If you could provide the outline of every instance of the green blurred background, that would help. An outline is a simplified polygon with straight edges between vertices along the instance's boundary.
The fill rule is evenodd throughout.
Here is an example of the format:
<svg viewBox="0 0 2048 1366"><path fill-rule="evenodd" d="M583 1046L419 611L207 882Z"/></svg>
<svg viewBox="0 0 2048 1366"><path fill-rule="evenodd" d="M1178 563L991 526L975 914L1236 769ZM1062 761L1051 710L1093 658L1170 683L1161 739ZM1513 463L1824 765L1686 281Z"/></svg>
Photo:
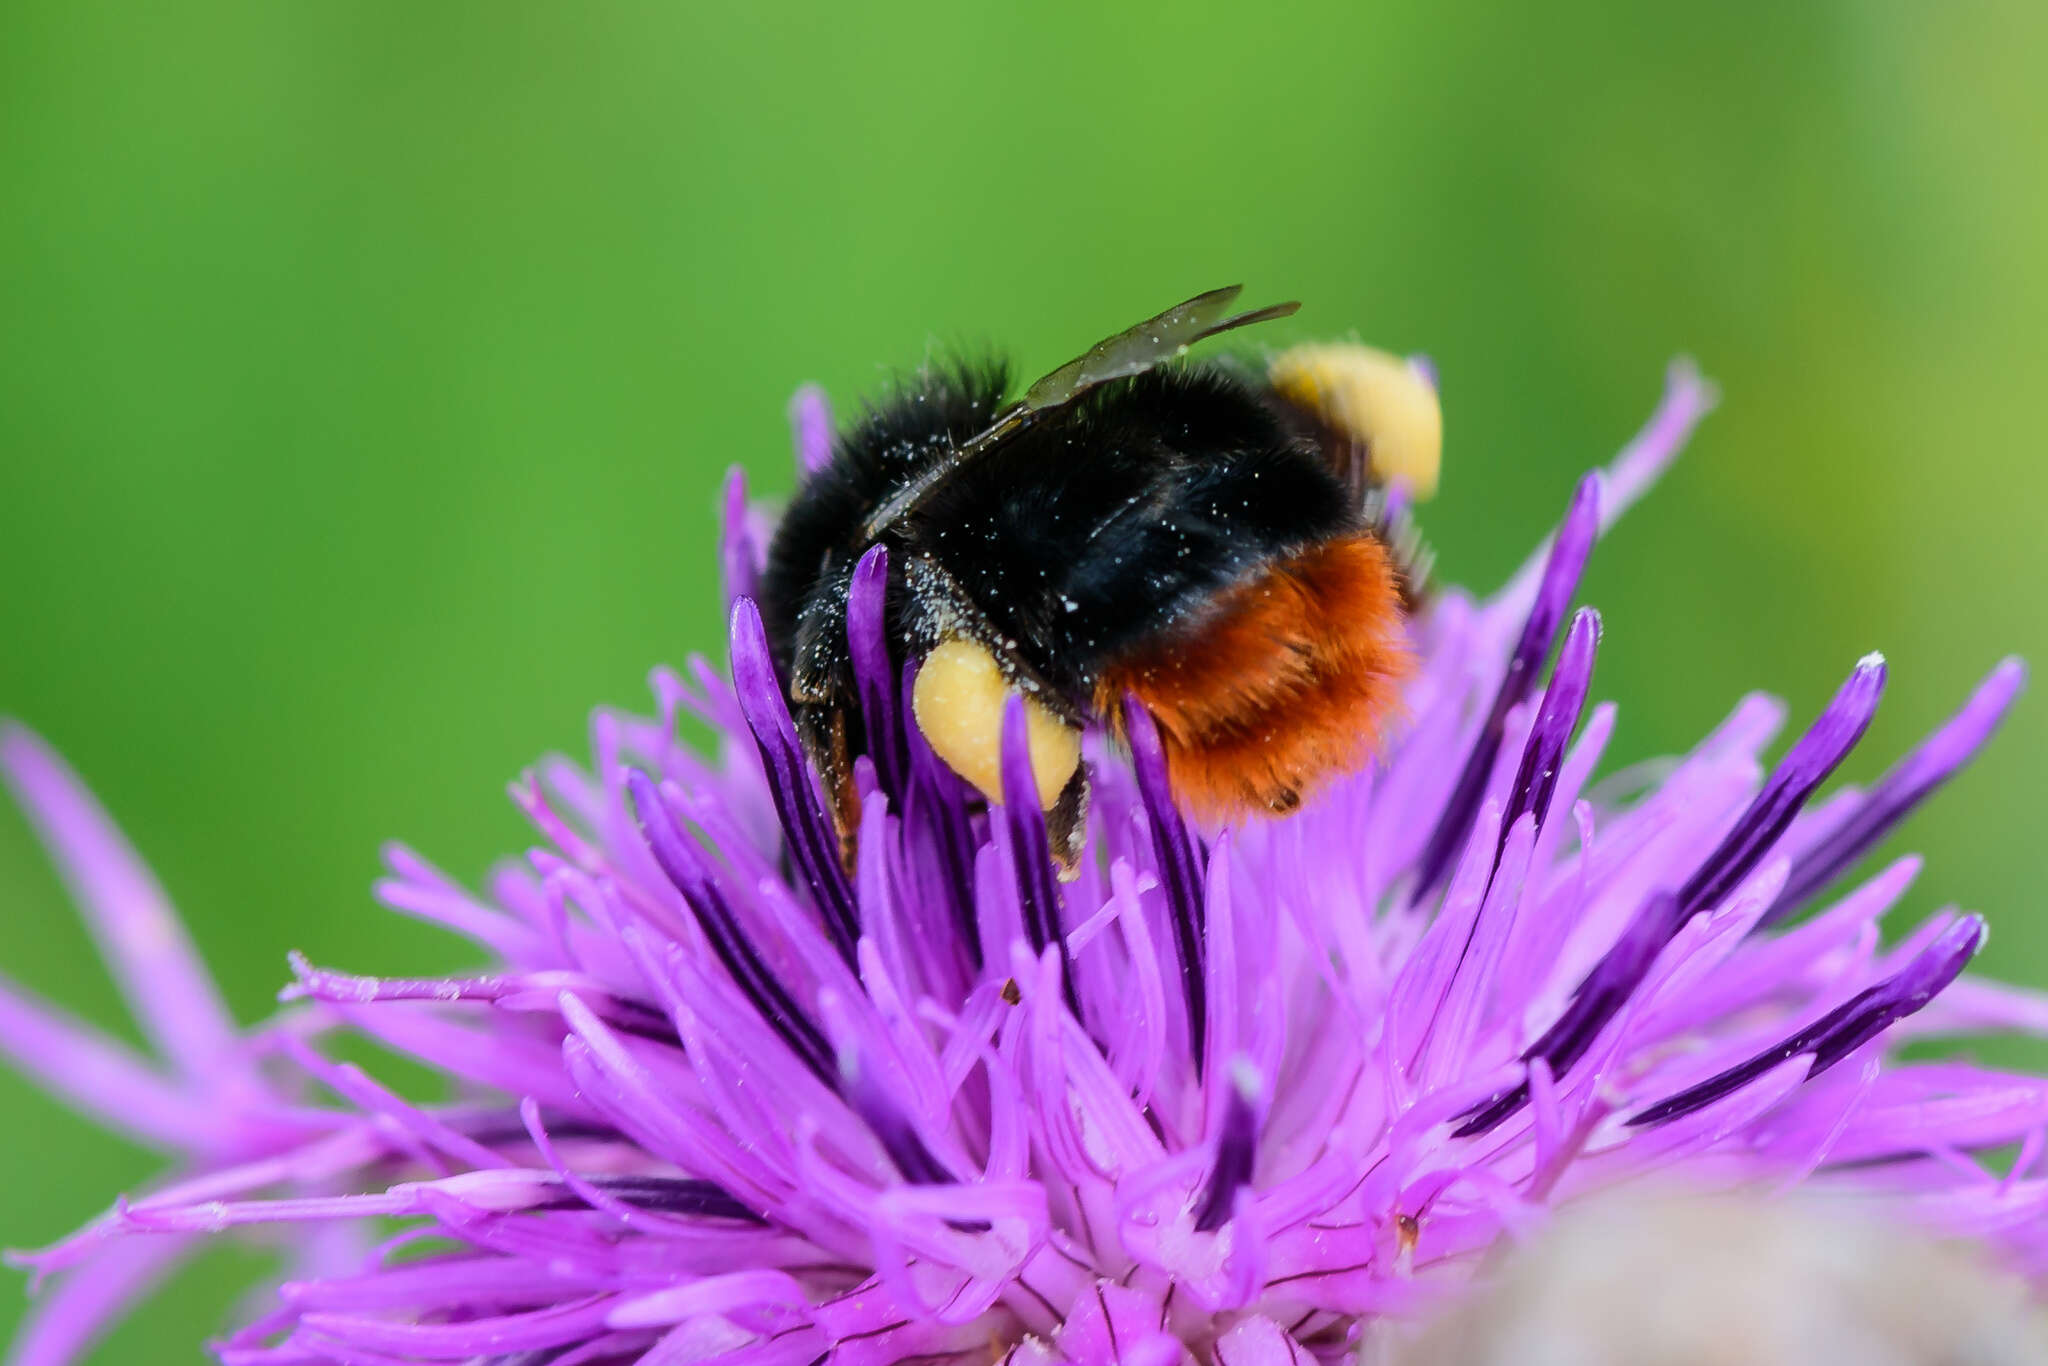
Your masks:
<svg viewBox="0 0 2048 1366"><path fill-rule="evenodd" d="M1599 690L1623 703L1619 758L1685 745L1749 687L1777 690L1807 715L1865 649L1891 654L1892 694L1851 776L1866 777L1942 715L2004 651L2048 658L2041 374L2048 352L2048 8L2038 4L1392 5L906 6L192 3L176 7L10 0L0 36L0 710L36 724L82 768L164 877L243 1019L263 1011L292 946L347 968L421 969L454 963L451 943L371 906L377 844L402 835L467 878L526 839L501 784L545 748L577 749L591 704L641 701L647 667L721 644L711 519L719 470L739 461L764 493L790 486L783 404L808 379L845 403L940 341L1001 341L1031 370L1194 290L1233 280L1306 306L1264 340L1348 332L1438 358L1448 414L1447 488L1428 518L1447 578L1493 585L1553 521L1578 471L1610 454L1650 410L1667 356L1691 351L1725 397L1678 472L1603 547L1586 591L1608 614ZM1908 912L1955 900L1991 913L1993 970L2048 985L2048 923L2038 904L2048 707L2034 696L1989 755L1910 831L1932 860ZM44 1242L147 1178L155 1163L0 1077L0 1242ZM0 815L0 964L98 1021L128 1028L50 873L11 810ZM214 1260L117 1336L100 1360L191 1360L249 1261Z"/></svg>

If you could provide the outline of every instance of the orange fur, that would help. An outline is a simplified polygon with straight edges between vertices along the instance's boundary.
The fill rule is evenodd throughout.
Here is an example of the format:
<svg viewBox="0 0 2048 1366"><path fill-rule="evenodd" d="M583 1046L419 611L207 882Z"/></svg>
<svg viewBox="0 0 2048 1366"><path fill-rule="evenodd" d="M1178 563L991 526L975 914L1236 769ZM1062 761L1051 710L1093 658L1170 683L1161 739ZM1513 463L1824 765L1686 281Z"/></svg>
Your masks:
<svg viewBox="0 0 2048 1366"><path fill-rule="evenodd" d="M1394 568L1382 543L1362 534L1319 544L1227 589L1202 611L1102 672L1096 697L1101 714L1120 718L1123 693L1134 693L1157 718L1175 795L1198 818L1219 819L1254 811L1285 813L1324 781L1354 769L1368 757L1398 702L1399 685L1411 667Z"/></svg>

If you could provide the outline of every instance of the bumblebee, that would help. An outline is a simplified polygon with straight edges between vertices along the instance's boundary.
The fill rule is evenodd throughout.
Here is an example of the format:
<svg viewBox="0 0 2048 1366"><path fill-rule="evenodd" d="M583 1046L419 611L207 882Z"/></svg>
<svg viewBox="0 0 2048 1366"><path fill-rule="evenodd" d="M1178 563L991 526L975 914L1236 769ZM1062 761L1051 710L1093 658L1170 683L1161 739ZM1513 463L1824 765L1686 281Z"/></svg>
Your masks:
<svg viewBox="0 0 2048 1366"><path fill-rule="evenodd" d="M1012 385L1002 364L936 364L911 377L837 436L831 461L799 489L773 536L758 604L804 746L821 774L843 838L849 838L858 805L850 766L866 745L844 621L855 565L872 545L888 547L887 621L897 668L915 666L911 714L936 755L992 802L1001 802L1001 719L1012 696L1024 701L1034 778L1056 858L1073 866L1089 786L1080 737L1091 723L1120 735L1125 697L1132 696L1156 718L1176 799L1200 820L1292 811L1321 783L1364 762L1393 711L1410 659L1406 627L1421 588L1422 554L1401 506L1436 489L1442 423L1433 380L1419 365L1354 344L1297 346L1260 365L1240 358L1184 359L1196 341L1296 312L1294 302L1231 314L1239 287L1202 294L1101 342L1007 400Z"/></svg>

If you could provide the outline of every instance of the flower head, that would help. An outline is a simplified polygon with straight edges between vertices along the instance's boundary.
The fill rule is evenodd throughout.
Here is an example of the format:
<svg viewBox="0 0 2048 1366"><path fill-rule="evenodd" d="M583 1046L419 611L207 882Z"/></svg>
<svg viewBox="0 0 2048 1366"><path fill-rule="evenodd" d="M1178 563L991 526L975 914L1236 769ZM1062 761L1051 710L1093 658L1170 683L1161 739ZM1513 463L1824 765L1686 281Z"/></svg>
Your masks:
<svg viewBox="0 0 2048 1366"><path fill-rule="evenodd" d="M474 940L488 966L463 978L362 977L297 962L281 1013L248 1033L233 1030L155 885L62 764L23 730L0 740L0 761L94 924L159 1056L143 1057L0 985L0 1047L84 1110L175 1155L174 1175L25 1263L57 1284L15 1350L18 1363L62 1362L198 1237L256 1225L286 1231L294 1260L266 1312L217 1345L226 1363L512 1362L866 1366L928 1360L1247 1365L1332 1356L1457 1292L1491 1250L1582 1195L1650 1174L1711 1187L1800 1185L1983 1241L2025 1275L2048 1273L2048 1082L1954 1062L1895 1062L1899 1042L1967 1031L2048 1028L2048 1004L1960 975L1984 938L1980 919L1944 911L1887 945L1877 927L1919 870L1910 857L1841 892L1843 875L1982 745L2020 688L2020 666L2001 663L1957 716L1871 787L1813 799L1868 725L1886 681L1882 659L1866 658L1774 766L1761 760L1785 709L1756 695L1674 766L1595 779L1615 715L1590 702L1600 618L1569 606L1598 533L1656 477L1710 401L1680 366L1651 425L1610 468L1583 481L1552 543L1490 600L1446 591L1419 623L1406 726L1377 762L1289 819L1198 831L1173 807L1151 719L1132 708L1127 757L1091 739L1096 794L1078 878L1054 876L1020 709L1007 718L1004 805L985 806L923 744L883 636L881 551L857 575L846 622L871 747L850 868L801 752L750 594L763 535L734 480L721 560L733 602L730 668L654 674L655 717L598 712L589 766L553 758L512 788L545 842L473 894L406 849L393 850L381 900ZM461 1100L415 1104L325 1052L330 1032L351 1031L446 1074ZM801 469L817 469L829 421L813 395L795 408ZM720 737L710 756L677 742L685 711ZM1978 1155L2014 1143L2018 1161L1997 1171Z"/></svg>

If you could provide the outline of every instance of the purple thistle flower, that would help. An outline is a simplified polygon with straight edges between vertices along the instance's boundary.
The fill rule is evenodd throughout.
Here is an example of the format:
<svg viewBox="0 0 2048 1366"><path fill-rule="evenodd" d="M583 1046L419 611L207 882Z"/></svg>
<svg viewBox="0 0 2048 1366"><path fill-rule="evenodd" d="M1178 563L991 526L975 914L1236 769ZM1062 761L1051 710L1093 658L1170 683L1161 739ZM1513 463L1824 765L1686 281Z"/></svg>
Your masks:
<svg viewBox="0 0 2048 1366"><path fill-rule="evenodd" d="M1898 1062L1898 1043L1993 1029L2048 1033L2048 1002L1962 975L1984 926L1946 910L1887 946L1877 927L1919 870L1908 857L1787 926L1984 743L2020 688L2020 666L2002 663L1962 712L1868 791L1811 799L1869 723L1885 678L1870 658L1766 778L1760 756L1784 718L1779 703L1751 696L1657 785L1622 802L1592 795L1614 708L1590 701L1600 618L1569 604L1599 531L1655 479L1712 399L1681 365L1648 429L1611 467L1583 482L1553 543L1492 600L1446 592L1419 623L1406 729L1375 763L1289 819L1198 831L1171 804L1157 734L1133 705L1128 757L1093 737L1089 854L1070 883L1054 877L1019 710L1004 729L1006 805L987 810L926 746L887 662L879 549L854 577L846 621L872 753L855 766L863 813L850 866L801 752L751 600L764 533L737 477L727 487L723 573L733 601L730 681L703 661L653 676L657 715L597 714L590 766L552 758L512 788L544 843L473 894L406 849L392 849L380 899L474 940L487 967L464 978L362 977L295 962L281 1013L251 1031L235 1030L157 886L61 761L19 728L0 738L0 763L92 924L152 1046L147 1057L0 982L0 1050L80 1109L172 1156L166 1180L22 1263L51 1285L12 1353L18 1366L67 1362L201 1237L250 1226L284 1232L293 1259L264 1312L214 1346L239 1366L437 1362L882 1366L897 1361L1263 1366L1337 1357L1457 1293L1491 1250L1541 1224L1550 1209L1639 1176L1853 1194L1862 1209L1978 1239L2022 1275L2048 1277L2048 1081L1955 1062ZM462 1101L421 1106L324 1051L345 1030L442 1072ZM830 416L813 394L792 407L801 472L827 458ZM722 737L708 758L675 740L686 710Z"/></svg>

